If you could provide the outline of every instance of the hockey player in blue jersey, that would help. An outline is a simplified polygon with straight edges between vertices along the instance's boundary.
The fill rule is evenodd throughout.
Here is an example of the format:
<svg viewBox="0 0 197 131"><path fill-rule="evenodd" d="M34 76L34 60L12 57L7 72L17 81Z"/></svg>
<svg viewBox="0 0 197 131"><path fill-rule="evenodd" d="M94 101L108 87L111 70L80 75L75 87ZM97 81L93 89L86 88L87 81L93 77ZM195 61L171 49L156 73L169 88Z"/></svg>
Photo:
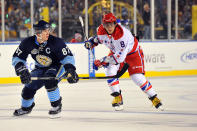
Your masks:
<svg viewBox="0 0 197 131"><path fill-rule="evenodd" d="M34 100L34 96L39 89L44 86L47 91L48 97L52 107L49 111L49 115L53 116L57 116L61 111L62 106L60 92L58 86L58 80L41 80L31 81L31 77L59 77L64 72L66 77L68 77L67 81L70 83L78 83L78 76L76 72L74 56L70 50L66 45L63 40L63 39L50 35L50 24L44 20L40 20L38 23L33 25L35 31L35 35L30 37L25 38L20 44L16 50L14 54L12 59L12 63L15 69L17 76L20 76L21 81L24 85L21 96L22 96L21 108L14 111L14 116L18 116L30 113L35 105ZM29 54L35 61L35 69L29 72L26 66L26 60Z"/></svg>

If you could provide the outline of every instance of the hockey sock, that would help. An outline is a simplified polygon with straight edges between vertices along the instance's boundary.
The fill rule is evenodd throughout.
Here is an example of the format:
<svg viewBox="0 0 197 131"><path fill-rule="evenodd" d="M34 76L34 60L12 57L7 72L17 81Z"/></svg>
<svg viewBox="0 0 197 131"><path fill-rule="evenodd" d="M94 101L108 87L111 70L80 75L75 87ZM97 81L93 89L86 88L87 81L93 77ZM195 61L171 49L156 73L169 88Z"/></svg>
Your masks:
<svg viewBox="0 0 197 131"><path fill-rule="evenodd" d="M114 91L115 92L120 92L119 83L119 79L117 78L114 78L107 80L109 86L113 94Z"/></svg>
<svg viewBox="0 0 197 131"><path fill-rule="evenodd" d="M22 100L22 107L30 107L34 101L34 98L27 100L26 100L22 98L21 102Z"/></svg>
<svg viewBox="0 0 197 131"><path fill-rule="evenodd" d="M147 81L141 86L140 87L142 91L143 91L150 97L154 96L156 93L152 87L151 83L148 81Z"/></svg>
<svg viewBox="0 0 197 131"><path fill-rule="evenodd" d="M149 82L143 74L135 74L131 75L131 77L135 84L140 87L142 91L146 93L148 96L149 97L151 97L155 95L156 93L152 87L151 83Z"/></svg>
<svg viewBox="0 0 197 131"><path fill-rule="evenodd" d="M49 100L51 101L49 102L53 102L56 101L60 99L60 93L59 88L57 88L53 91L52 91L48 92L50 91L47 92Z"/></svg>

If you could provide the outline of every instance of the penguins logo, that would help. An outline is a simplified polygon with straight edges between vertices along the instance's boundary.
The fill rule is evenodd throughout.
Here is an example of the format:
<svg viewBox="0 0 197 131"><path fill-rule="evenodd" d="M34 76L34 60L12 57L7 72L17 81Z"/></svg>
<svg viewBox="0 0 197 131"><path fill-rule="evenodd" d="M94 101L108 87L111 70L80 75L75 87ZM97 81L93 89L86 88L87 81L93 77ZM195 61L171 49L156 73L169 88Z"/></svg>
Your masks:
<svg viewBox="0 0 197 131"><path fill-rule="evenodd" d="M42 55L37 55L36 58L37 62L42 65L46 67L50 66L52 62L52 59L46 56Z"/></svg>

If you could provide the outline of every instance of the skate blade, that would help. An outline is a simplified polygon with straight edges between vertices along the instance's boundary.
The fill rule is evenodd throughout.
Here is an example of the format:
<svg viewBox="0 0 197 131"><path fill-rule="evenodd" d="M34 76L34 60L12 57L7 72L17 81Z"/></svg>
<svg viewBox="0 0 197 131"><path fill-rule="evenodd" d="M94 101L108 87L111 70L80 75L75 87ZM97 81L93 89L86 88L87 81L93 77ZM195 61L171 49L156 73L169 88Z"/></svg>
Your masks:
<svg viewBox="0 0 197 131"><path fill-rule="evenodd" d="M121 106L116 106L114 107L115 111L120 111L124 109L123 106L124 105L119 105Z"/></svg>
<svg viewBox="0 0 197 131"><path fill-rule="evenodd" d="M59 113L57 114L55 114L51 115L50 113L50 119L56 119L61 117L61 114Z"/></svg>
<svg viewBox="0 0 197 131"><path fill-rule="evenodd" d="M157 108L161 111L164 111L164 108L161 106L160 106Z"/></svg>
<svg viewBox="0 0 197 131"><path fill-rule="evenodd" d="M31 114L29 113L16 115L13 113L13 115L12 113L13 117L22 117L29 116Z"/></svg>

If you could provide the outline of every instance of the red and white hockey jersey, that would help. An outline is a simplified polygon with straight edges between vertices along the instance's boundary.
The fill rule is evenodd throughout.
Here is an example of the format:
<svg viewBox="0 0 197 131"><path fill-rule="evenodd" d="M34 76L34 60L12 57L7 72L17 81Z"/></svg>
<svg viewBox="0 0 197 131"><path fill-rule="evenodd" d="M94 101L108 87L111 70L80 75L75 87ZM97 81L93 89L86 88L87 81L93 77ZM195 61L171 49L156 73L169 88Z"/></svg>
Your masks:
<svg viewBox="0 0 197 131"><path fill-rule="evenodd" d="M100 25L98 28L97 34L99 42L102 44L106 45L113 53L113 57L117 64L118 63L122 63L125 59L128 54L131 54L137 51L139 47L138 42L131 33L128 29L118 24L117 25L115 28L115 30L112 35L108 35L106 31L103 26L104 25Z"/></svg>

